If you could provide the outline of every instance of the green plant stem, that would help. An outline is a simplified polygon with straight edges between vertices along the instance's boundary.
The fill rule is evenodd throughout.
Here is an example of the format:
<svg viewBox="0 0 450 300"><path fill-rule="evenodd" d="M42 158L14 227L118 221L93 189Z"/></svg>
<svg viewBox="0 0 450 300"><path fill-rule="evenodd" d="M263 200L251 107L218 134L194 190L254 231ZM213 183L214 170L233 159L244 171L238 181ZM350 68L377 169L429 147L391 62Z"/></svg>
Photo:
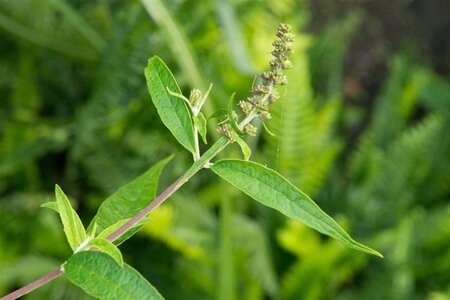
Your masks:
<svg viewBox="0 0 450 300"><path fill-rule="evenodd" d="M27 285L1 298L0 299L1 300L11 300L16 299L25 295L37 288L49 282L57 277L63 273L62 267L58 267L58 268L51 272L38 279Z"/></svg>
<svg viewBox="0 0 450 300"><path fill-rule="evenodd" d="M245 126L246 125L250 123L254 118L258 116L257 110L255 109L253 109L242 121L238 126L240 130L243 130Z"/></svg>
<svg viewBox="0 0 450 300"><path fill-rule="evenodd" d="M198 136L198 129L196 125L194 123L194 134L195 148L195 152L193 153L193 157L194 161L197 161L200 157L199 139Z"/></svg>

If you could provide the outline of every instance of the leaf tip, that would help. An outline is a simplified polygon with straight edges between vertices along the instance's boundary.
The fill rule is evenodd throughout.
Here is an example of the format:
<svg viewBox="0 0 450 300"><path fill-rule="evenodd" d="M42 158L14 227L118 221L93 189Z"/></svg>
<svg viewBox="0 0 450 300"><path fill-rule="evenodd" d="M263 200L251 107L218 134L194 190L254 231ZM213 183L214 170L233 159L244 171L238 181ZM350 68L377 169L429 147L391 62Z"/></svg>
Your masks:
<svg viewBox="0 0 450 300"><path fill-rule="evenodd" d="M376 256L377 256L384 259L384 256L379 252L374 250L373 254Z"/></svg>

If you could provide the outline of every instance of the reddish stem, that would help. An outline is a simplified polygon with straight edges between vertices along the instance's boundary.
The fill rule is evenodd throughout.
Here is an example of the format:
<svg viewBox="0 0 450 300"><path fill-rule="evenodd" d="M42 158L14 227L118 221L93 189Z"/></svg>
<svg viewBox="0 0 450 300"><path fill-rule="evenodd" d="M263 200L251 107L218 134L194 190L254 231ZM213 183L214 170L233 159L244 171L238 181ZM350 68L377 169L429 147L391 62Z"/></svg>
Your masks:
<svg viewBox="0 0 450 300"><path fill-rule="evenodd" d="M140 212L110 235L107 240L111 241L115 240L128 230L142 219L149 213L157 207L173 194L177 190L178 184L186 177L182 176L162 192L157 198L144 208ZM59 276L63 271L61 267L49 273L29 284L1 298L0 300L11 300L16 299L22 296L43 285Z"/></svg>
<svg viewBox="0 0 450 300"><path fill-rule="evenodd" d="M145 217L153 210L157 207L173 194L176 190L177 186L184 176L182 176L173 183L148 205L144 208L132 218L106 238L111 242L115 240L127 231Z"/></svg>
<svg viewBox="0 0 450 300"><path fill-rule="evenodd" d="M11 300L16 299L22 296L43 285L59 276L59 275L63 273L62 269L63 268L59 267L57 269L49 273L29 284L3 297L0 300Z"/></svg>
<svg viewBox="0 0 450 300"><path fill-rule="evenodd" d="M183 175L168 187L155 199L132 218L109 236L107 238L108 241L114 241L133 226L136 224L167 199L180 187L202 168L215 156L227 146L231 142L225 137L223 137L215 143L209 150L204 153L202 163L200 163L201 159L196 163ZM19 289L1 298L0 300L13 300L26 294L59 276L63 272L62 267L60 267L54 271Z"/></svg>

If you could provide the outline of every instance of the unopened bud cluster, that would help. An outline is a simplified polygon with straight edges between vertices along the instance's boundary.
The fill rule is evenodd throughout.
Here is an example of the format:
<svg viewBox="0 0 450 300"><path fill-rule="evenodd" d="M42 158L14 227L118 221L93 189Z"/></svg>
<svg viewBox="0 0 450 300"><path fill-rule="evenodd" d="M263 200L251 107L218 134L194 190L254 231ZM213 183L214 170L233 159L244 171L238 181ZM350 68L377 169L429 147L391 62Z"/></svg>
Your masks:
<svg viewBox="0 0 450 300"><path fill-rule="evenodd" d="M202 101L203 96L202 92L198 89L194 88L195 89L192 89L190 94L189 101L193 107L199 106L199 105Z"/></svg>
<svg viewBox="0 0 450 300"><path fill-rule="evenodd" d="M277 85L287 85L287 79L283 72L286 69L292 68L292 64L289 58L293 52L293 48L292 44L295 36L291 32L291 26L287 24L279 24L276 36L279 38L273 42L274 49L271 53L273 58L269 63L271 70L261 74L261 83L253 87L251 91L252 95L243 100L239 101L238 105L246 117L241 124L244 132L249 135L256 135L256 127L250 124L250 121L255 117L259 117L263 119L270 119L269 106L277 100L279 96L276 90ZM227 134L225 128L219 128L219 132Z"/></svg>
<svg viewBox="0 0 450 300"><path fill-rule="evenodd" d="M278 39L272 43L275 49L271 53L274 58L269 63L271 71L264 72L261 74L262 84L254 87L251 91L253 95L244 100L240 101L240 106L244 113L249 110L247 107L244 111L243 107L250 105L257 109L259 115L263 118L270 118L270 113L268 115L269 105L275 102L280 97L274 88L278 85L286 85L288 81L283 72L286 69L292 68L292 64L288 57L293 53L292 43L295 35L290 32L292 26L285 24L280 24L276 34Z"/></svg>

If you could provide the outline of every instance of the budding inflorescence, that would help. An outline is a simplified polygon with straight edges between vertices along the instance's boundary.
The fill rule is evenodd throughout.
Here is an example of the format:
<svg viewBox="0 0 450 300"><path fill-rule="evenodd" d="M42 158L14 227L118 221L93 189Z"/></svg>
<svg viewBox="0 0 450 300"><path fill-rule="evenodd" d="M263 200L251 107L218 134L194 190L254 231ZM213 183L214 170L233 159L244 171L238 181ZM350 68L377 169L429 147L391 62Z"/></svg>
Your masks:
<svg viewBox="0 0 450 300"><path fill-rule="evenodd" d="M244 100L239 101L238 105L245 115L244 119L239 125L239 129L249 135L256 135L256 127L249 123L256 117L263 119L270 119L269 107L272 103L276 102L279 96L276 90L276 86L281 85L286 85L288 81L283 71L286 69L292 68L292 64L289 58L293 52L293 45L294 35L291 31L291 26L287 24L280 24L276 33L277 39L272 44L274 49L271 53L273 58L269 63L271 70L264 72L260 75L261 83L255 86L251 90L251 95ZM229 131L231 128L224 123L218 129L218 131L230 137Z"/></svg>
<svg viewBox="0 0 450 300"><path fill-rule="evenodd" d="M202 104L203 96L202 92L198 89L194 88L195 89L192 89L190 94L189 101L191 103L192 107L196 107Z"/></svg>

